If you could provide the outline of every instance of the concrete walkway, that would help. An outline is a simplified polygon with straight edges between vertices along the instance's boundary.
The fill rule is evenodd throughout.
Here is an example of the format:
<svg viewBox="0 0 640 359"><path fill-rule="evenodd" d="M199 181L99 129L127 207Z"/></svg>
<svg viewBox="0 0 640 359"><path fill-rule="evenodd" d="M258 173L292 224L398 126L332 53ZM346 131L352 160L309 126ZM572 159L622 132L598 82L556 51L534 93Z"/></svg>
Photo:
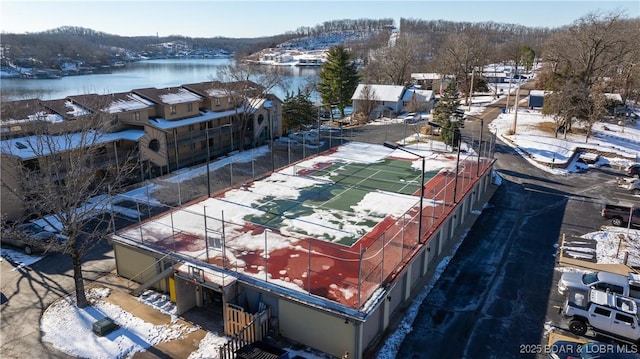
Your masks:
<svg viewBox="0 0 640 359"><path fill-rule="evenodd" d="M190 354L198 349L200 341L204 338L207 332L195 324L179 318L177 322L173 323L171 317L148 305L137 300L137 298L129 294L129 288L135 288L136 284L116 275L114 271L88 286L89 287L105 287L110 289L110 295L102 300L119 307L128 312L132 315L146 322L156 325L164 325L169 324L180 325L188 328L189 334L181 338L161 343L147 349L147 351L135 353L132 358L140 359L165 358L188 358Z"/></svg>

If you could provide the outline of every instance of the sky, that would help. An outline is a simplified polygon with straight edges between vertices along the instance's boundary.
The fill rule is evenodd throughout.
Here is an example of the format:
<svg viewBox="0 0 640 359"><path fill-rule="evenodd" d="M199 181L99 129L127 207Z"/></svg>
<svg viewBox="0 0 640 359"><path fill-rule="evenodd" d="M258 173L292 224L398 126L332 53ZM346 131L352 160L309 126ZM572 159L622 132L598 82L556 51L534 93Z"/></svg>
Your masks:
<svg viewBox="0 0 640 359"><path fill-rule="evenodd" d="M282 34L303 27L313 27L327 21L343 19L374 19L393 18L397 26L400 18L478 22L487 21L518 24L533 27L557 27L568 25L590 12L620 10L630 17L640 17L640 5L637 0L631 1L446 1L423 0L419 1L327 1L321 0L259 1L165 1L103 1L66 1L0 0L0 31L7 33L39 32L63 26L77 26L122 36L159 36L178 35L209 38L216 37L249 38Z"/></svg>
<svg viewBox="0 0 640 359"><path fill-rule="evenodd" d="M175 305L169 301L168 296L151 290L145 292L138 300L146 305L152 306L171 319L167 324L157 325L147 322L108 301L112 288L95 287L87 293L93 305L81 310L75 306L73 296L63 297L50 306L44 313L40 325L43 340L71 356L93 358L122 358L130 356L134 353L148 350L151 346L189 334L194 328L178 324ZM530 163L553 175L566 175L579 172L584 167L609 165L624 162L620 157L600 158L593 166L572 162L566 169L554 168L544 164L551 162L551 156L560 162L569 160L571 149L577 146L586 146L583 136L570 136L565 140L538 130L540 123L553 120L534 110L521 109L518 113L516 134L509 134L516 115L512 111L499 115L490 125L491 132L512 141L502 141L513 147ZM630 252L629 265L640 266L640 251L637 240L640 230L607 226L603 226L597 231L586 233L580 237L596 241L596 248L570 247L564 248L575 257L594 255L599 264L623 263L625 252ZM430 292L459 246L466 239L464 234L450 255L441 260L431 280L416 297L395 331L390 334L375 357L382 359L395 359L397 351L405 336L410 332L421 303ZM611 148L621 155L640 151L640 123L629 124L623 128L615 124L600 124L595 125L592 143ZM217 347L228 339L220 333L209 332L199 344L199 348L190 355L188 359L217 358ZM32 264L41 259L42 255L29 256L8 248L2 248L0 260L7 258L18 268ZM92 323L104 317L111 317L120 328L105 337L94 336L91 331ZM247 162L264 152L253 153L249 151L236 153L210 165L216 168L225 166L230 162ZM478 115L494 100L492 96L475 96L471 107L463 107L471 115ZM167 182L180 182L204 173L203 167L195 167L172 176ZM125 195L154 203L160 203L153 196L155 183L149 190L142 188ZM290 357L298 355L311 359L324 359L322 353L312 353L286 348L290 353ZM268 192L286 196L281 186L272 183L273 188L262 188ZM370 125L385 123L402 123L402 119L383 119ZM424 150L424 146L408 144L406 148L415 151ZM558 271L573 271L572 267L556 267ZM499 186L501 182L500 176L494 175L494 182ZM411 136L405 139L409 144L416 136ZM635 108L636 113L640 114L640 108ZM521 98L522 103L526 103L526 98ZM133 218L137 215L129 213Z"/></svg>

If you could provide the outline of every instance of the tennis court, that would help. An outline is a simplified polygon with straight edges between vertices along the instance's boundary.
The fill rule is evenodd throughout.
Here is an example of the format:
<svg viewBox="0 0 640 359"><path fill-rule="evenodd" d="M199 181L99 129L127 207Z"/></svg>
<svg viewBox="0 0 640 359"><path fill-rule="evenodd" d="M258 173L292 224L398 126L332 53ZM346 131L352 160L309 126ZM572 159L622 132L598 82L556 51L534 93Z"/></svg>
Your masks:
<svg viewBox="0 0 640 359"><path fill-rule="evenodd" d="M451 200L455 186L463 193L476 177L476 160L460 159L458 176L453 170L457 168L455 155L442 152L424 153L426 160L424 198L420 201L422 162L419 158L374 144L352 142L278 170L263 178L225 191L216 196L193 202L119 233L122 237L166 248L237 273L254 276L268 282L327 298L354 308L360 308L418 246L418 234L426 235L444 219L451 208Z"/></svg>
<svg viewBox="0 0 640 359"><path fill-rule="evenodd" d="M245 218L248 222L255 223L268 228L279 229L285 226L283 222L291 223L302 218L307 220L304 226L294 226L293 232L306 236L310 235L308 228L314 224L314 214L329 212L331 216L323 215L327 223L317 224L321 227L326 226L338 229L361 227L371 228L388 216L384 200L399 201L408 202L407 210L419 200L413 196L419 192L421 179L420 169L412 168L412 161L386 158L380 161L366 164L340 161L320 163L308 168L300 164L293 167L292 175L310 179L310 186L299 188L297 198L284 198L269 194L257 201L257 207L262 211L261 215ZM342 233L335 231L320 233L314 229L315 238L351 246L366 233L362 231L346 231ZM368 197L375 197L380 208L376 210L370 199L365 205L370 207L365 215L358 215L356 208ZM425 174L425 179L435 176L437 170ZM282 183L292 182L292 179L284 179Z"/></svg>

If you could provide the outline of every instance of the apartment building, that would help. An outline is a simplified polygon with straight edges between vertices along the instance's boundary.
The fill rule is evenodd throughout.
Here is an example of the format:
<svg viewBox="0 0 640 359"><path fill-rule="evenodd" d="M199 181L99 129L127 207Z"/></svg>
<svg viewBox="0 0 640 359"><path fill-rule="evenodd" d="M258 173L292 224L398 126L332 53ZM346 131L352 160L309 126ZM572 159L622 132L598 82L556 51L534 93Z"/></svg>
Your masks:
<svg viewBox="0 0 640 359"><path fill-rule="evenodd" d="M281 110L282 101L274 95L264 93L258 84L247 82L230 83L204 82L160 89L156 88L134 89L128 92L101 95L93 94L70 96L64 99L48 100L33 99L1 102L0 141L0 153L2 164L1 216L3 221L16 221L25 217L19 171L20 166L36 170L43 162L57 161L64 165L64 156L85 146L99 146L99 157L95 159L99 171L104 171L103 175L109 175L108 171L117 171L119 163L134 155L140 169L133 181L155 177L220 156L237 149L263 145L267 139L279 137L282 131ZM91 144L76 139L88 131L99 133Z"/></svg>

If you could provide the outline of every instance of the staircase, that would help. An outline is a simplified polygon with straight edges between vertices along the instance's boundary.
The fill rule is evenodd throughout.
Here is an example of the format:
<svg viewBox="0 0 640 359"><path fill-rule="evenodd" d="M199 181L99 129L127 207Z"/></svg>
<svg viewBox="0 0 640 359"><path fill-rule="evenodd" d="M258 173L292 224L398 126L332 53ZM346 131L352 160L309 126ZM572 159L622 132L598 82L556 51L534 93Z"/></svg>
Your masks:
<svg viewBox="0 0 640 359"><path fill-rule="evenodd" d="M157 282L170 276L174 273L174 267L170 266L160 273L150 279L146 282L140 285L136 288L130 291L131 295L136 297L141 295L144 291L152 286Z"/></svg>

